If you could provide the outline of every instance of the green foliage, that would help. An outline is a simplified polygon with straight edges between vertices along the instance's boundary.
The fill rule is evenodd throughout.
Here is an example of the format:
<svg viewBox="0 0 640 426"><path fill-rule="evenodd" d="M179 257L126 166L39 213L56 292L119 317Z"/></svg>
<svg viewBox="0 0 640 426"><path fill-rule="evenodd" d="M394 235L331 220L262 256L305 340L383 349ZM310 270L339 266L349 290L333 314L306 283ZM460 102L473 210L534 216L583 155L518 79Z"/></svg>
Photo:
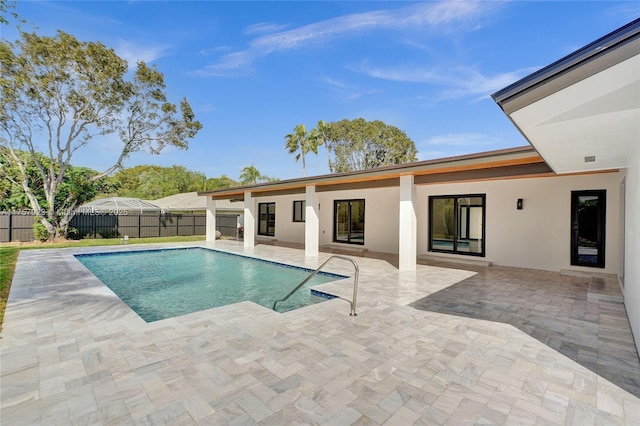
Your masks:
<svg viewBox="0 0 640 426"><path fill-rule="evenodd" d="M322 120L318 120L317 127L307 132L304 124L300 124L295 127L294 132L285 136L285 148L292 154L296 154L296 161L302 159L303 169L303 175L306 175L305 154L312 152L317 155L319 146L324 146L327 153L327 159L329 168L332 173L360 170L405 163L417 160L417 150L413 141L401 130L377 120L369 122L360 118L353 120L346 119L336 122L328 123Z"/></svg>
<svg viewBox="0 0 640 426"><path fill-rule="evenodd" d="M8 300L9 292L17 260L19 253L19 249L16 247L0 247L0 329L2 324L7 300Z"/></svg>
<svg viewBox="0 0 640 426"><path fill-rule="evenodd" d="M20 32L22 38L13 43L5 42L0 43L0 143L0 153L6 166L20 173L20 179L11 183L21 186L32 210L41 213L48 221L43 223L54 237L65 231L73 215L73 208L92 195L91 189L82 186L89 181L98 181L121 167L123 160L135 152L143 151L156 154L169 145L184 149L188 148L188 140L194 137L202 126L196 119L186 98L177 105L169 102L165 93L164 75L155 68L139 62L130 79L126 61L100 42L82 42L60 30L55 37L40 36L35 33ZM86 169L73 169L70 165L74 153L95 138L102 138L108 135L118 135L121 143L120 153L111 167L99 173L91 173ZM47 154L47 160L43 161L39 149ZM0 189L7 192L5 183ZM6 3L2 2L2 10L6 9ZM25 152L31 160L24 158Z"/></svg>
<svg viewBox="0 0 640 426"><path fill-rule="evenodd" d="M43 242L47 241L51 238L49 231L40 220L36 220L32 226L34 237L37 240Z"/></svg>
<svg viewBox="0 0 640 426"><path fill-rule="evenodd" d="M334 155L329 165L331 172L344 172L367 169L416 161L417 150L413 141L407 137L405 133L399 129L377 120L369 122L361 118L353 120L346 119L336 122L330 123L325 136L330 145Z"/></svg>
<svg viewBox="0 0 640 426"><path fill-rule="evenodd" d="M241 172L239 179L242 185L253 185L262 182L269 182L276 181L279 179L266 176L261 174L256 167L252 164L251 166L244 167Z"/></svg>
<svg viewBox="0 0 640 426"><path fill-rule="evenodd" d="M11 9L15 9L16 1L0 0L0 25L6 25L10 23L9 16L20 23L24 23L25 21L19 17L15 11L11 11Z"/></svg>
<svg viewBox="0 0 640 426"><path fill-rule="evenodd" d="M113 179L118 188L117 192L119 196L152 200L180 193L205 190L207 181L204 173L189 170L183 166L175 165L168 167L164 167L152 165L142 165L121 170L114 175Z"/></svg>
<svg viewBox="0 0 640 426"><path fill-rule="evenodd" d="M6 147L0 146L0 210L8 210L31 209L30 201L21 184L23 179L21 171L15 162L10 161L10 154ZM33 190L34 196L42 203L41 208L46 208L47 204L44 194L44 184L35 162L29 153L22 151L17 151L16 153L24 165L25 173ZM45 162L46 157L36 152L36 160Z"/></svg>
<svg viewBox="0 0 640 426"><path fill-rule="evenodd" d="M295 159L298 160L302 159L302 166L303 176L306 176L306 168L305 155L311 152L317 155L318 143L318 139L315 132L307 132L306 128L304 124L299 124L294 127L294 132L286 135L285 138L285 147L290 154L296 154Z"/></svg>
<svg viewBox="0 0 640 426"><path fill-rule="evenodd" d="M87 202L100 194L113 191L113 183L111 178L105 177L95 180L91 178L99 173L89 168L68 165L62 181L58 187L58 192L55 198L56 209L63 210L70 207L69 200L75 200L79 203ZM32 209L30 201L23 187L23 175L14 162L7 161L6 148L0 146L0 204L0 210L8 211L13 210ZM53 170L56 174L60 168L57 163L51 163L50 159L38 152L31 154L21 151L16 152L25 168L25 173L31 190L41 209L49 209L49 204L45 195L45 185L37 166L36 161L48 170Z"/></svg>
<svg viewBox="0 0 640 426"><path fill-rule="evenodd" d="M310 131L311 137L316 147L323 145L325 148L327 155L328 165L331 171L332 164L331 155L332 150L331 129L332 128L331 123L327 123L323 120L319 120L316 127Z"/></svg>
<svg viewBox="0 0 640 426"><path fill-rule="evenodd" d="M105 229L98 232L95 238L103 238L105 239L116 238L120 237L120 234L115 230L109 230Z"/></svg>
<svg viewBox="0 0 640 426"><path fill-rule="evenodd" d="M207 190L222 189L227 188L234 187L239 185L239 183L225 175L223 175L218 178L210 178L206 180L205 187L204 189Z"/></svg>
<svg viewBox="0 0 640 426"><path fill-rule="evenodd" d="M153 165L140 165L129 168L124 168L120 170L113 175L113 180L117 189L117 195L123 197L129 197L146 199L150 199L140 195L138 189L142 182L140 177L144 173L150 172L161 173L162 167Z"/></svg>
<svg viewBox="0 0 640 426"><path fill-rule="evenodd" d="M249 185L256 184L263 177L256 167L252 163L252 165L243 168L239 177L240 183L244 185Z"/></svg>

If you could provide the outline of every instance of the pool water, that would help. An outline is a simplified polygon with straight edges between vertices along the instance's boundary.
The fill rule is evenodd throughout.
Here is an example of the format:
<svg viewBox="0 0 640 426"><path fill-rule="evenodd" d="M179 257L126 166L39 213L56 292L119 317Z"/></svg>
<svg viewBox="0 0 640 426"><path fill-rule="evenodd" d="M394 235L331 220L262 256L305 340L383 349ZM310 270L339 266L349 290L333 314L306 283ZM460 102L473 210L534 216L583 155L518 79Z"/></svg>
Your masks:
<svg viewBox="0 0 640 426"><path fill-rule="evenodd" d="M313 271L306 269L204 248L169 249L89 254L81 254L74 256L139 315L145 321L150 322L244 301L251 301L271 309L275 300L282 299ZM278 311L282 312L319 302L327 299L312 295L308 287L345 278L345 276L320 272L285 302L278 303Z"/></svg>

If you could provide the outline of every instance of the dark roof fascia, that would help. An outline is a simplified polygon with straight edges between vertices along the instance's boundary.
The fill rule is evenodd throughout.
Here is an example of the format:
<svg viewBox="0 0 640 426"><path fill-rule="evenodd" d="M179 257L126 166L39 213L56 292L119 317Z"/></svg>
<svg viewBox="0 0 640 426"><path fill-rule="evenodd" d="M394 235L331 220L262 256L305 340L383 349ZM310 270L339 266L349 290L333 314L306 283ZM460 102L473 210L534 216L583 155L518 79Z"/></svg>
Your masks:
<svg viewBox="0 0 640 426"><path fill-rule="evenodd" d="M440 166L445 167L462 162L474 162L480 163L491 160L495 161L501 157L513 155L540 156L533 147L529 146L517 147L464 155L414 162L357 171L320 175L316 176L283 180L258 184L198 192L198 196L236 194L246 191L276 191L280 188L304 187L318 183L329 184L333 181L340 182L351 179L367 178L372 180L383 179L388 179L390 174L415 174L425 169Z"/></svg>
<svg viewBox="0 0 640 426"><path fill-rule="evenodd" d="M626 48L628 51L623 56L613 59L612 63L606 63L598 67L594 67L588 71L562 83L563 87L556 87L556 91L575 83L620 62L625 59L637 55L640 48L640 43L633 44L632 42L640 38L640 17L626 25L608 34L559 60L500 90L491 95L495 102L508 114L519 108L505 108L510 101L543 85L547 82L595 60L614 53L618 49ZM532 103L538 99L533 96L527 104ZM527 105L519 105L520 108Z"/></svg>

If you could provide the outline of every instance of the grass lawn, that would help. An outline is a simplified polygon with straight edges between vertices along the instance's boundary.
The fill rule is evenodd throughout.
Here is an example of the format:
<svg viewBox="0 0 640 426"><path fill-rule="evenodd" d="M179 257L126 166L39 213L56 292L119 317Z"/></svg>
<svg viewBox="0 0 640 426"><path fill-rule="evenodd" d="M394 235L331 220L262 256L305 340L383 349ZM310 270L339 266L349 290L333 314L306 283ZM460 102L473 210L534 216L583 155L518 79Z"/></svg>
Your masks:
<svg viewBox="0 0 640 426"><path fill-rule="evenodd" d="M100 246L121 245L120 237L112 239L86 239L75 241L71 240L62 242L48 243L32 243L20 244L8 243L0 244L0 329L1 331L7 301L11 283L15 267L20 250L46 249L57 248L77 247ZM205 236L180 236L178 237L163 237L130 239L128 244L142 244L157 243L180 242L203 241Z"/></svg>

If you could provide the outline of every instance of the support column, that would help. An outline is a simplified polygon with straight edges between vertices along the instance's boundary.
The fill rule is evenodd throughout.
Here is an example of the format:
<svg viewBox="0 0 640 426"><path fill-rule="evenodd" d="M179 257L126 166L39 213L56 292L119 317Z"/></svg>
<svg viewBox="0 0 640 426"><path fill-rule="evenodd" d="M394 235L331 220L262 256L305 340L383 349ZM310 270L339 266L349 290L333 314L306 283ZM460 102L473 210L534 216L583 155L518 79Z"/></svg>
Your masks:
<svg viewBox="0 0 640 426"><path fill-rule="evenodd" d="M314 256L318 256L319 250L319 213L318 196L315 190L315 185L306 186L305 217L305 256L311 257Z"/></svg>
<svg viewBox="0 0 640 426"><path fill-rule="evenodd" d="M415 203L415 196L416 192L413 175L400 176L399 219L399 271L412 271L416 270L417 245L417 223Z"/></svg>
<svg viewBox="0 0 640 426"><path fill-rule="evenodd" d="M244 247L251 247L255 246L255 241L256 233L255 229L256 223L256 211L255 213L256 205L255 200L252 196L252 194L249 190L244 193Z"/></svg>
<svg viewBox="0 0 640 426"><path fill-rule="evenodd" d="M215 242L216 236L216 203L215 199L211 196L207 196L206 201L206 242Z"/></svg>

